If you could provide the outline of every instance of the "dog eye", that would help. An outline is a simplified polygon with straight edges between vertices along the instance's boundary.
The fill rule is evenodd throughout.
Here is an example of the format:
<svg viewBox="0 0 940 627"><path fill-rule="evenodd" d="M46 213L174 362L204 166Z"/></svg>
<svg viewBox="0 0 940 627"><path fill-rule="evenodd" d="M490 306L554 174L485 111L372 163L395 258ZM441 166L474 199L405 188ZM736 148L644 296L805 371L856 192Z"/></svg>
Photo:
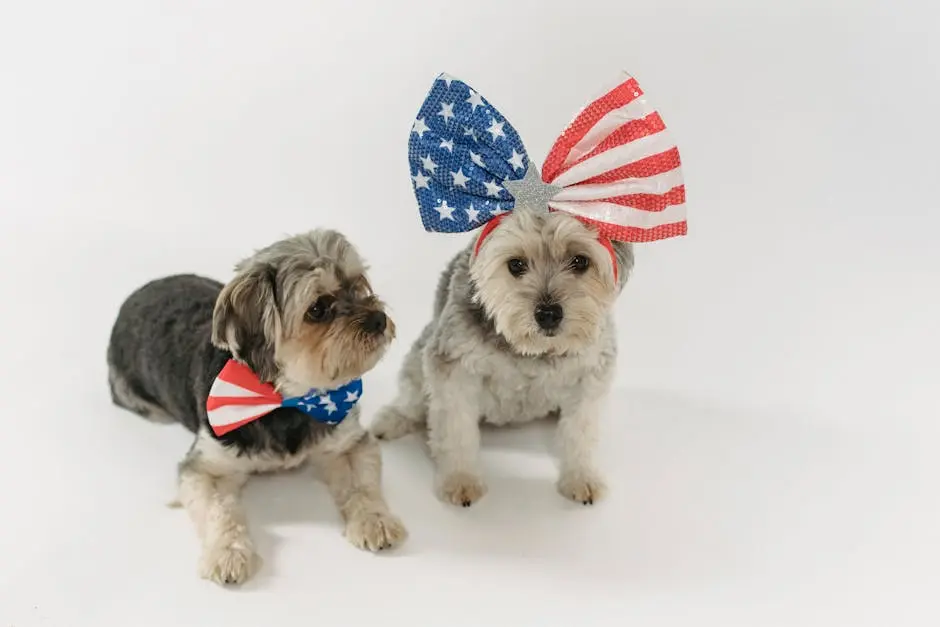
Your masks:
<svg viewBox="0 0 940 627"><path fill-rule="evenodd" d="M585 272L590 266L590 260L586 256L582 255L577 255L572 258L570 263L570 267L574 272L579 274Z"/></svg>
<svg viewBox="0 0 940 627"><path fill-rule="evenodd" d="M332 305L335 299L331 296L321 296L307 311L305 316L308 321L315 322L325 322L332 318L333 313L332 309Z"/></svg>
<svg viewBox="0 0 940 627"><path fill-rule="evenodd" d="M528 270L526 260L515 258L508 260L507 266L510 274L516 277L520 276Z"/></svg>

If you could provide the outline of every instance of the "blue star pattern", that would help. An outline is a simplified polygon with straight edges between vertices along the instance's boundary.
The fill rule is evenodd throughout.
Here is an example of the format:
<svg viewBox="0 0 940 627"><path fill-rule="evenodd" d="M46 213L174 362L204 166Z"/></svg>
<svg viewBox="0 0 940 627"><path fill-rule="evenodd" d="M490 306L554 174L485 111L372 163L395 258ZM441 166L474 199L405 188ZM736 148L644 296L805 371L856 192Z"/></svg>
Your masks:
<svg viewBox="0 0 940 627"><path fill-rule="evenodd" d="M319 422L331 425L339 424L349 413L360 399L363 388L361 379L356 379L341 387L333 390L311 390L306 396L286 398L282 402L282 406L297 408Z"/></svg>
<svg viewBox="0 0 940 627"><path fill-rule="evenodd" d="M522 179L528 167L528 157L519 135L509 122L477 92L465 83L443 73L436 79L421 108L411 130L409 142L409 160L412 183L424 227L427 231L451 233L470 231L480 226L496 215L513 209L514 198L504 186L504 181Z"/></svg>

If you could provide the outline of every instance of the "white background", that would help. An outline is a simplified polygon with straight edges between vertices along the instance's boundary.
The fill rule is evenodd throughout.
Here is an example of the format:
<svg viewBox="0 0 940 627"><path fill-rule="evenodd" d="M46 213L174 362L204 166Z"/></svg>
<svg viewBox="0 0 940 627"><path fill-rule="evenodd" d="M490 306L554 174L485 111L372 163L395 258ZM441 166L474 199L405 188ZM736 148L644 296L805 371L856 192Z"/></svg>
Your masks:
<svg viewBox="0 0 940 627"><path fill-rule="evenodd" d="M927 2L674 0L409 2L2 0L0 20L0 626L379 624L438 625L937 625L940 620L940 467L938 463L940 319L938 10ZM391 397L400 358L429 317L435 277L467 237L424 234L410 189L405 147L412 120L433 78L443 70L470 82L511 119L538 160L579 107L622 68L636 75L680 143L688 191L690 236L640 247L635 277L618 304L623 363L605 420L603 456L613 490L609 501L587 511L556 496L545 427L487 435L484 459L491 492L470 511L444 506L431 495L432 469L414 439L385 446L387 498L409 526L412 539L394 555L371 556L348 546L324 487L304 472L254 481L245 496L250 523L266 562L258 578L240 590L224 590L196 578L198 543L185 513L163 507L174 495L175 465L191 442L183 428L155 426L109 405L104 354L110 326L124 296L150 278L190 270L226 280L235 261L282 235L325 225L345 231L373 265L373 283L391 305L400 340L366 382L366 416Z"/></svg>

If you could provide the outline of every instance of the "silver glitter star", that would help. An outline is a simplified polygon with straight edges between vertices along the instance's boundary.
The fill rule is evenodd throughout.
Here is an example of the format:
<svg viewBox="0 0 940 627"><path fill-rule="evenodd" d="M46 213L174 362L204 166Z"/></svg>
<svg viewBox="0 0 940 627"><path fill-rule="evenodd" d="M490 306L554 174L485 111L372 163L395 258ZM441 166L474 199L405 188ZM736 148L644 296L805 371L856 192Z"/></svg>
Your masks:
<svg viewBox="0 0 940 627"><path fill-rule="evenodd" d="M538 212L548 212L548 203L562 188L543 182L537 167L530 161L524 177L520 179L503 181L503 186L514 198L516 207L522 206Z"/></svg>

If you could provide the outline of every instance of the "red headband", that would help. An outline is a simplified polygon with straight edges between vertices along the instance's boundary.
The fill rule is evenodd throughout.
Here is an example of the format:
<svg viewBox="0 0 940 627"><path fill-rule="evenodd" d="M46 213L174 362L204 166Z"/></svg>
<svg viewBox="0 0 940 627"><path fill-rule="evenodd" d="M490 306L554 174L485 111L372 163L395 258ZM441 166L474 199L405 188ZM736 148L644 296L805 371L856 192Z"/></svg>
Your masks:
<svg viewBox="0 0 940 627"><path fill-rule="evenodd" d="M473 249L473 259L477 256L482 245L486 237L490 235L509 213L505 213L496 216L489 220L482 228ZM618 282L618 265L617 258L610 239L602 234L598 234L597 238L599 242L610 254L612 262L614 281Z"/></svg>

